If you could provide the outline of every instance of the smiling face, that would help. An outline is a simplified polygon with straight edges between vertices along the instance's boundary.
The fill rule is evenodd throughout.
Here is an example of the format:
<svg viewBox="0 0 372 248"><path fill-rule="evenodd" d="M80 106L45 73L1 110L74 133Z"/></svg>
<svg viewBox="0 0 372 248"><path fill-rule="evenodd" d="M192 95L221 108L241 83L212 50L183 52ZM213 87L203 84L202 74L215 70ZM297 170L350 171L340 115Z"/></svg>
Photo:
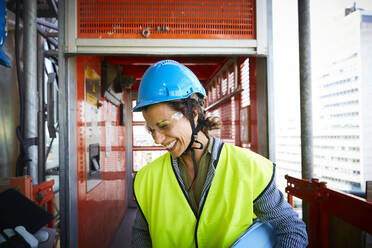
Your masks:
<svg viewBox="0 0 372 248"><path fill-rule="evenodd" d="M192 132L189 120L181 113L173 109L166 103L159 103L150 106L144 111L142 113L146 122L147 129L151 134L155 142L155 143L163 145L171 154L174 157L180 157L189 145L191 137Z"/></svg>

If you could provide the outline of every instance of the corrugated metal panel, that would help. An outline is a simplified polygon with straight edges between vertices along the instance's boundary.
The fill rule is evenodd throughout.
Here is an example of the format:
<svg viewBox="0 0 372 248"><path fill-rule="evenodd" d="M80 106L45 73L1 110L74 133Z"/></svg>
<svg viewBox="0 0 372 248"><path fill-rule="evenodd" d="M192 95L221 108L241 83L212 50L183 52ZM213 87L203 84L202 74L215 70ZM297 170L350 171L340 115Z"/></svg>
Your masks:
<svg viewBox="0 0 372 248"><path fill-rule="evenodd" d="M112 38L135 39L144 38L143 32L148 32L149 36L146 38L161 39L255 39L256 35L255 25L256 26L255 0L236 0L232 1L220 0L120 0L77 0L78 28L78 38Z"/></svg>
<svg viewBox="0 0 372 248"><path fill-rule="evenodd" d="M236 78L238 79L240 75L235 75L234 63L230 63L230 61L219 71L209 84L207 88L208 94L208 109L214 109L211 113L220 117L222 124L220 132L214 134L221 138L224 142L236 144L240 144L239 137L239 130L240 118L239 119L241 99L239 88Z"/></svg>
<svg viewBox="0 0 372 248"><path fill-rule="evenodd" d="M221 131L221 138L224 142L229 143L235 144L236 141L235 138L237 126L237 116L235 112L237 102L235 101L235 97L232 97L229 101L223 104L220 108L220 113L221 113L220 117L222 122Z"/></svg>

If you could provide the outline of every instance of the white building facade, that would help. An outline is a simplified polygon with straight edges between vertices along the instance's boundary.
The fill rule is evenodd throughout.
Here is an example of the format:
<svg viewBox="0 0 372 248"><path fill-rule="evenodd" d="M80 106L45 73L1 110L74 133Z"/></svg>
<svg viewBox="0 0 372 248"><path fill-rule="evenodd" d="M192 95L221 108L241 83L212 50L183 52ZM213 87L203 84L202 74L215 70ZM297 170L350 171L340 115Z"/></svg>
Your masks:
<svg viewBox="0 0 372 248"><path fill-rule="evenodd" d="M328 35L333 42L333 48L329 50L329 57L333 59L325 64L321 77L317 79L319 107L314 116L315 121L314 130L314 161L315 173L322 181L326 181L329 187L333 187L343 190L365 191L365 180L372 180L372 112L370 108L372 97L372 11L362 11L358 10L337 21L334 31Z"/></svg>

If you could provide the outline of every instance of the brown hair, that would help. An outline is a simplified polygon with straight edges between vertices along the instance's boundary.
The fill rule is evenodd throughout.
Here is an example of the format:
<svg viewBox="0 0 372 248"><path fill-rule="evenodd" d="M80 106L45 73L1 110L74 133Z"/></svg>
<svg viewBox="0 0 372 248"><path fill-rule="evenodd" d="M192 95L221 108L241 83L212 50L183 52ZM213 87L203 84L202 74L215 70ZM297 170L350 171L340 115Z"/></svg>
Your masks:
<svg viewBox="0 0 372 248"><path fill-rule="evenodd" d="M202 96L196 93L193 94L188 97L191 99L192 107L192 109L197 111L198 115L198 123L201 123L202 126L201 131L207 135L209 138L209 131L212 130L218 129L221 127L221 123L220 118L216 116L212 116L206 117L205 114L204 106L205 102ZM171 101L167 102L171 108L182 113L182 114L188 118L189 118L188 113L187 101L184 99L179 100Z"/></svg>

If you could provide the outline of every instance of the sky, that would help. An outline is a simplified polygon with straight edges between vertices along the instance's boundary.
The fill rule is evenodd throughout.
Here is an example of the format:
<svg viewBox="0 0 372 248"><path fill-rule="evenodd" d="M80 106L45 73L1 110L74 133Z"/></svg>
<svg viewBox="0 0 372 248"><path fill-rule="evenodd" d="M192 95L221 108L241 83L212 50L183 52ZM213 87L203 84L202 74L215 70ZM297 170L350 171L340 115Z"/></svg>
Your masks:
<svg viewBox="0 0 372 248"><path fill-rule="evenodd" d="M299 75L298 70L299 66L298 61L298 32L297 9L297 0L273 0L273 74L275 98L275 123L278 130L282 129L280 125L290 118L295 118L296 115L299 115L299 102ZM289 109L292 111L285 111Z"/></svg>

